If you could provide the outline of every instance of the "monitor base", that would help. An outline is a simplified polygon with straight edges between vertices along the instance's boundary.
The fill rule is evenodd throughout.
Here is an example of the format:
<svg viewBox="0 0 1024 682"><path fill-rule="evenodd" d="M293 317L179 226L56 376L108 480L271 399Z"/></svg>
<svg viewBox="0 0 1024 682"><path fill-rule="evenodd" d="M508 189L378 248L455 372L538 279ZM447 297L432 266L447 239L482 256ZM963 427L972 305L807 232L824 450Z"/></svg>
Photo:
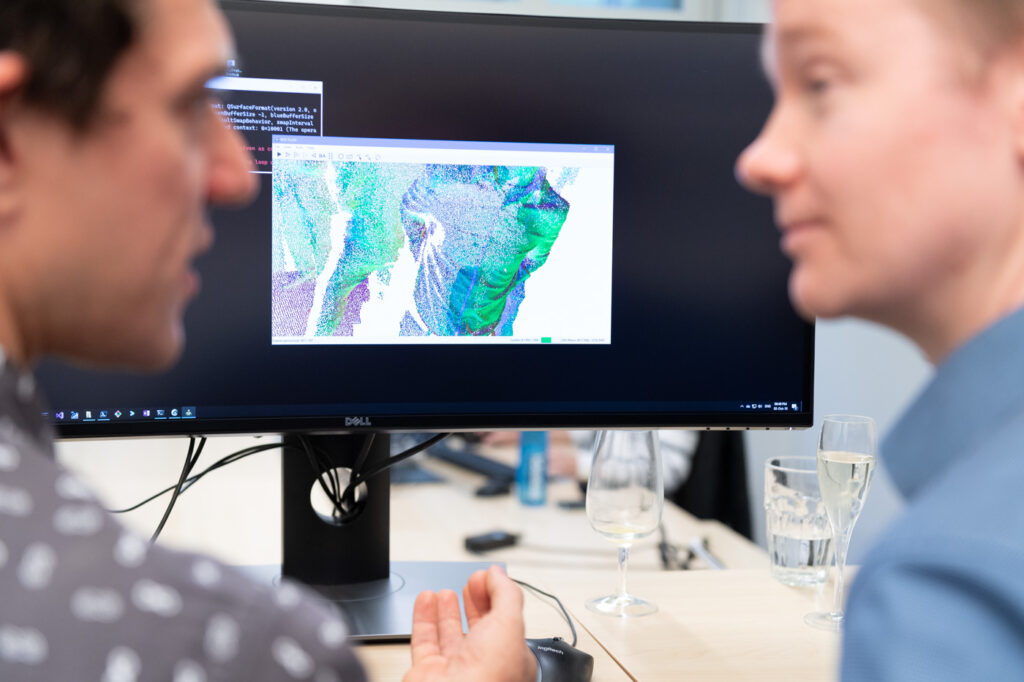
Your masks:
<svg viewBox="0 0 1024 682"><path fill-rule="evenodd" d="M387 641L408 641L411 633L413 605L418 594L425 590L452 589L462 599L462 589L473 572L487 568L495 562L431 562L423 561L407 562L391 561L388 579L343 585L309 585L326 599L338 605L343 611L350 629L349 639L360 642ZM281 575L280 565L244 566L243 571L264 582L279 584ZM464 615L462 626L466 627Z"/></svg>

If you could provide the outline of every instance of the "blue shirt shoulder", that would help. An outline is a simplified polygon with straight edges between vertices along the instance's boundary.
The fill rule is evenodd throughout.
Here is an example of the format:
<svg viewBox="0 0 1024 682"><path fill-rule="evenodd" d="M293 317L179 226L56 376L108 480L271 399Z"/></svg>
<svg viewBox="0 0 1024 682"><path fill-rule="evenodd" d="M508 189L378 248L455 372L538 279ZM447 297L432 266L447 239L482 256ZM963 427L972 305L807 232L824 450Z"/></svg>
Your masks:
<svg viewBox="0 0 1024 682"><path fill-rule="evenodd" d="M850 591L843 649L842 676L844 680L918 680L1015 679L1024 677L1024 443L1024 312L1017 312L996 324L951 356L883 445L882 458L909 502L905 514L893 524L867 558Z"/></svg>

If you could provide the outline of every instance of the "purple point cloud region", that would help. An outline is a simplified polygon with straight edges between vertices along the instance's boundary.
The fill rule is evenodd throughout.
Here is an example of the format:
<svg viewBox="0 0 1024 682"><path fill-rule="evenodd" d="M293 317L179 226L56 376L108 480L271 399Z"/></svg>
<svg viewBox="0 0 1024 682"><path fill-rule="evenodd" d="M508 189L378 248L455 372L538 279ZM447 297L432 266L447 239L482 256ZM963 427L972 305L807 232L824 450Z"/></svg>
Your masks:
<svg viewBox="0 0 1024 682"><path fill-rule="evenodd" d="M344 308L345 312L343 318L335 330L334 336L352 336L355 325L361 321L361 317L360 312L362 307L370 298L370 290L368 280L363 280L349 293Z"/></svg>
<svg viewBox="0 0 1024 682"><path fill-rule="evenodd" d="M271 313L272 333L273 337L295 337L304 335L309 312L312 307L315 283L310 280L304 280L301 272L292 270L273 273L272 285L272 309Z"/></svg>

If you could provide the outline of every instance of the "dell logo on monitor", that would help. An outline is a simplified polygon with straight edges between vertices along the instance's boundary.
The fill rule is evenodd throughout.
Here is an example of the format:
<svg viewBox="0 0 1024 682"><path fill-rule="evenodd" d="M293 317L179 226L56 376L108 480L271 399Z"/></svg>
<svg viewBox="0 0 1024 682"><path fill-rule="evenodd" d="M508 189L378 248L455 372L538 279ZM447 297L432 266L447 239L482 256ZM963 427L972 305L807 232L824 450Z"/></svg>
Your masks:
<svg viewBox="0 0 1024 682"><path fill-rule="evenodd" d="M371 421L369 417L345 417L345 427L354 426L367 427L372 426Z"/></svg>

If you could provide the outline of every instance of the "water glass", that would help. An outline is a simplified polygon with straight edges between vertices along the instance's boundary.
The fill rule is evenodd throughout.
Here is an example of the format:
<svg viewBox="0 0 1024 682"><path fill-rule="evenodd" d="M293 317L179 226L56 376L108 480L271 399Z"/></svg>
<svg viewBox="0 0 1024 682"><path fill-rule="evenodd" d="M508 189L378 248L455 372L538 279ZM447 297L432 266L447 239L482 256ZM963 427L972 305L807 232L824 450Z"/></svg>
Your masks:
<svg viewBox="0 0 1024 682"><path fill-rule="evenodd" d="M816 457L773 457L765 463L764 505L766 521L766 538L770 561L770 575L781 583L792 586L805 586L820 585L826 582L831 558L832 532L819 488Z"/></svg>

